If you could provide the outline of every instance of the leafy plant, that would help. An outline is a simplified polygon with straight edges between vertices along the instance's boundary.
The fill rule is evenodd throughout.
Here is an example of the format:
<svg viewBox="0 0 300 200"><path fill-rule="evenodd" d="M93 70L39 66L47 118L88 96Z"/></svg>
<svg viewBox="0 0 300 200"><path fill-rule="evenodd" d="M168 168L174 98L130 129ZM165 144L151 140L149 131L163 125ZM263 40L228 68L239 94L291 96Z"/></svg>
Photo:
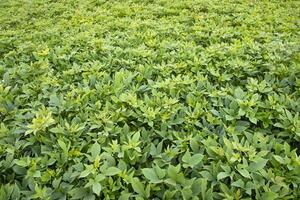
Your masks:
<svg viewBox="0 0 300 200"><path fill-rule="evenodd" d="M299 152L300 130L300 68L299 1L256 1L176 0L172 1L160 0L145 1L139 0L114 1L110 0L61 1L41 0L26 1L16 0L0 1L0 199L82 199L86 200L103 199L183 199L187 200L208 199L260 199L264 200L287 199L300 199L300 163Z"/></svg>

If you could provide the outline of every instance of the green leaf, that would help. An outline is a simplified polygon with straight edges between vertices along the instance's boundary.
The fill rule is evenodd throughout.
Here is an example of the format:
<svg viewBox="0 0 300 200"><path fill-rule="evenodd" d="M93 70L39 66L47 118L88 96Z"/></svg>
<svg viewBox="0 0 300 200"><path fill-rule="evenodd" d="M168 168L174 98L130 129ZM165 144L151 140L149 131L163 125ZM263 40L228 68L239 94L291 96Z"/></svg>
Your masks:
<svg viewBox="0 0 300 200"><path fill-rule="evenodd" d="M143 196L147 196L145 195L144 184L142 184L138 178L133 178L132 182L131 183L132 186L135 192Z"/></svg>
<svg viewBox="0 0 300 200"><path fill-rule="evenodd" d="M121 170L115 167L109 167L109 168L105 170L105 175L109 176L113 176L118 174L122 171Z"/></svg>
<svg viewBox="0 0 300 200"><path fill-rule="evenodd" d="M277 194L273 192L268 191L270 192L265 192L261 197L260 199L263 200L274 200L278 198L278 194Z"/></svg>
<svg viewBox="0 0 300 200"><path fill-rule="evenodd" d="M118 200L128 200L130 198L131 194L132 193L122 192L120 198L119 196Z"/></svg>
<svg viewBox="0 0 300 200"><path fill-rule="evenodd" d="M106 178L103 174L98 174L97 176L96 174L95 181L96 182L100 182Z"/></svg>
<svg viewBox="0 0 300 200"><path fill-rule="evenodd" d="M200 154L197 154L193 155L189 161L189 165L194 167L196 165L201 162L204 157L204 155Z"/></svg>
<svg viewBox="0 0 300 200"><path fill-rule="evenodd" d="M244 182L240 179L236 181L231 184L231 186L237 187L244 188L245 185Z"/></svg>
<svg viewBox="0 0 300 200"><path fill-rule="evenodd" d="M281 164L285 164L285 163L284 159L280 156L276 155L272 156L276 159L275 160Z"/></svg>
<svg viewBox="0 0 300 200"><path fill-rule="evenodd" d="M183 155L182 160L184 162L189 163L190 159L191 159L191 155L189 151L185 151L187 152Z"/></svg>
<svg viewBox="0 0 300 200"><path fill-rule="evenodd" d="M191 157L191 161L190 164L195 165L202 161L204 157L204 155L200 154L196 154Z"/></svg>
<svg viewBox="0 0 300 200"><path fill-rule="evenodd" d="M160 180L155 172L155 170L151 168L146 168L142 169L142 172L145 177L153 183L158 183L162 181Z"/></svg>
<svg viewBox="0 0 300 200"><path fill-rule="evenodd" d="M250 178L249 179L251 178L249 172L245 169L238 169L238 172L243 176L246 178Z"/></svg>
<svg viewBox="0 0 300 200"><path fill-rule="evenodd" d="M194 180L193 185L192 183L191 189L193 193L194 196L198 196L200 194L201 190L201 188L199 187L201 184L201 179L200 178L196 178L198 179Z"/></svg>
<svg viewBox="0 0 300 200"><path fill-rule="evenodd" d="M18 185L16 184L14 184L14 188L12 194L11 195L11 199L20 199L21 193Z"/></svg>
<svg viewBox="0 0 300 200"><path fill-rule="evenodd" d="M68 148L66 144L61 140L60 139L57 141L59 145L66 155L68 154Z"/></svg>
<svg viewBox="0 0 300 200"><path fill-rule="evenodd" d="M180 165L176 166L177 167L170 165L169 166L167 172L169 177L173 180L178 183L182 183L180 184L184 183L185 179L183 174L181 173L180 172Z"/></svg>
<svg viewBox="0 0 300 200"><path fill-rule="evenodd" d="M100 183L95 182L92 186L92 189L95 194L99 196L102 188Z"/></svg>
<svg viewBox="0 0 300 200"><path fill-rule="evenodd" d="M221 172L217 175L217 179L220 180L225 178L229 176L230 176L230 174L226 172Z"/></svg>
<svg viewBox="0 0 300 200"><path fill-rule="evenodd" d="M264 168L268 161L268 160L261 158L256 158L254 162L251 162L249 166L248 165L247 169L252 172L258 171Z"/></svg>
<svg viewBox="0 0 300 200"><path fill-rule="evenodd" d="M140 132L139 131L137 132L133 135L132 140L133 142L138 143L139 141L140 136Z"/></svg>
<svg viewBox="0 0 300 200"><path fill-rule="evenodd" d="M21 175L26 175L27 172L26 168L25 168L17 165L13 167L13 170L16 174Z"/></svg>
<svg viewBox="0 0 300 200"><path fill-rule="evenodd" d="M71 196L72 198L70 199L83 199L87 194L88 196L88 190L84 188L74 188L68 192Z"/></svg>
<svg viewBox="0 0 300 200"><path fill-rule="evenodd" d="M204 177L202 178L206 178L208 180L213 180L214 179L211 173L207 171L201 171L200 174Z"/></svg>
<svg viewBox="0 0 300 200"><path fill-rule="evenodd" d="M159 179L160 179L164 178L166 174L166 170L165 169L161 169L157 164L154 168L157 175Z"/></svg>
<svg viewBox="0 0 300 200"><path fill-rule="evenodd" d="M90 150L92 157L92 158L96 158L96 156L100 154L101 149L100 145L96 142L91 146Z"/></svg>
<svg viewBox="0 0 300 200"><path fill-rule="evenodd" d="M239 87L238 87L234 90L234 94L235 98L239 99L243 99L245 97L246 93Z"/></svg>
<svg viewBox="0 0 300 200"><path fill-rule="evenodd" d="M172 186L176 187L177 184L176 181L173 180L173 179L167 178L169 179L165 179L164 182L165 183Z"/></svg>
<svg viewBox="0 0 300 200"><path fill-rule="evenodd" d="M59 106L60 105L60 101L56 94L51 94L49 104L52 106Z"/></svg>
<svg viewBox="0 0 300 200"><path fill-rule="evenodd" d="M204 155L200 154L196 154L192 156L190 155L189 151L187 151L182 158L182 161L186 163L191 167L193 167L199 163L201 162L204 157Z"/></svg>
<svg viewBox="0 0 300 200"><path fill-rule="evenodd" d="M203 200L207 199L206 198L207 185L208 183L207 184L207 179L205 178L201 178L200 181L201 195Z"/></svg>
<svg viewBox="0 0 300 200"><path fill-rule="evenodd" d="M80 174L79 178L83 178L88 176L91 172L91 171L87 169L83 171L80 173Z"/></svg>
<svg viewBox="0 0 300 200"><path fill-rule="evenodd" d="M189 187L185 187L185 188L181 190L181 193L184 200L186 200L191 199L193 195L192 191Z"/></svg>

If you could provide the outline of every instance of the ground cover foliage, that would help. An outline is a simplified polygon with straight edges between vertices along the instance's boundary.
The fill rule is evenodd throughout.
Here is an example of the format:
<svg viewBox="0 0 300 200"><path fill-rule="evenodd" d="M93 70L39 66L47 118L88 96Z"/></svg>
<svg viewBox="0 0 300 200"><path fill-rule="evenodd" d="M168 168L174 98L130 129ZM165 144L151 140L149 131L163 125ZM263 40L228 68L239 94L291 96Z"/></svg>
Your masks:
<svg viewBox="0 0 300 200"><path fill-rule="evenodd" d="M169 199L300 199L300 161L299 156L300 126L300 106L299 1L241 1L231 0L217 1L213 0L155 1L130 0L123 1L87 0L83 1L15 0L1 0L0 8L0 199Z"/></svg>

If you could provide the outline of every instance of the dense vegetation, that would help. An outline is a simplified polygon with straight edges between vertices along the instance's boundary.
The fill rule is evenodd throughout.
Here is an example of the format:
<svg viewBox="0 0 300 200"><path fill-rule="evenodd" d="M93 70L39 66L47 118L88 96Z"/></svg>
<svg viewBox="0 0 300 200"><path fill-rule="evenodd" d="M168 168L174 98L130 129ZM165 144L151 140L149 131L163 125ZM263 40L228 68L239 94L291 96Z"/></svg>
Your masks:
<svg viewBox="0 0 300 200"><path fill-rule="evenodd" d="M0 8L0 199L82 199L86 200L101 199L251 199L300 199L300 115L300 5L300 1L194 0L128 0L124 1L100 0L31 0L1 0Z"/></svg>

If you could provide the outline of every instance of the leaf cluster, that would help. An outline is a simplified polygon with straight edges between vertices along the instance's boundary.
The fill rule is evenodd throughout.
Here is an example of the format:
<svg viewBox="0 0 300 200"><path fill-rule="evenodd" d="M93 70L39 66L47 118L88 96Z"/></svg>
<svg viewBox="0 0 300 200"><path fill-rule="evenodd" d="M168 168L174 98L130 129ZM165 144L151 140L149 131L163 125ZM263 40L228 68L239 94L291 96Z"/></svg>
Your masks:
<svg viewBox="0 0 300 200"><path fill-rule="evenodd" d="M18 0L0 1L0 199L51 199L55 200L74 199L92 200L97 199L171 199L197 200L202 199L260 199L264 200L283 199L300 199L300 160L299 156L300 128L300 68L299 1L182 0L148 0L113 0L65 0L61 1L45 0L22 1Z"/></svg>

